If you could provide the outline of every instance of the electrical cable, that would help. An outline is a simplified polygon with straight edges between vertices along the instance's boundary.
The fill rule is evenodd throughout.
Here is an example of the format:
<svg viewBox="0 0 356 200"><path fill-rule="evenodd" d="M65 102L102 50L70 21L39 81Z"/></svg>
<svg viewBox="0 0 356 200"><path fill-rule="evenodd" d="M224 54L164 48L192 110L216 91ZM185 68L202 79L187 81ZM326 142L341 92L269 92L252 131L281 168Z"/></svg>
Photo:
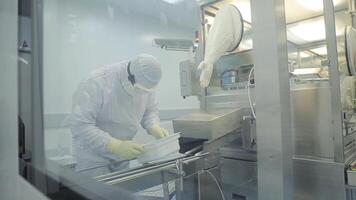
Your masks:
<svg viewBox="0 0 356 200"><path fill-rule="evenodd" d="M250 84L252 72L254 71L254 67L252 67L249 73L248 80L247 90L249 103L253 117L256 119L256 116L253 106L250 93L250 88L251 84Z"/></svg>

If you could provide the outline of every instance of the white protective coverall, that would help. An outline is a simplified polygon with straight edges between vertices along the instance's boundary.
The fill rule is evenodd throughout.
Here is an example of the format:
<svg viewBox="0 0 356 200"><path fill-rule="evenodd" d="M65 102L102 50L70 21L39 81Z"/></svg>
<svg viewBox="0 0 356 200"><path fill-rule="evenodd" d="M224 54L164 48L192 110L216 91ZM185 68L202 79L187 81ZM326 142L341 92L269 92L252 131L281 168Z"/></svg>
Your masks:
<svg viewBox="0 0 356 200"><path fill-rule="evenodd" d="M81 82L73 97L71 129L73 140L73 147L77 161L76 169L80 171L83 169L106 165L106 167L102 167L95 170L88 170L87 173L91 175L98 175L110 172L114 170L121 169L128 165L128 162L116 166L114 163L123 159L110 152L106 147L111 137L121 140L131 140L135 135L140 125L140 123L145 130L154 124L158 124L159 122L157 102L153 91L147 91L137 90L128 79L128 74L127 67L130 62L131 68L131 73L135 73L136 65L155 65L154 70L150 69L145 72L141 73L142 77L147 75L151 78L146 80L146 85L156 86L161 78L161 69L159 65L153 57L148 55L139 55L134 60L126 61L101 68L93 72L90 77Z"/></svg>

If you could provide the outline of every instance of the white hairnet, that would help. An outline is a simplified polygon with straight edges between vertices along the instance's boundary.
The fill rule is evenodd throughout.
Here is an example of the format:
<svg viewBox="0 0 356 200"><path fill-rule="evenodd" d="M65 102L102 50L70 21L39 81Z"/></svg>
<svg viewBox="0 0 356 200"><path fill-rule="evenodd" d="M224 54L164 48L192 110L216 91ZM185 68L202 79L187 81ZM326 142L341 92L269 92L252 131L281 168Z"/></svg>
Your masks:
<svg viewBox="0 0 356 200"><path fill-rule="evenodd" d="M235 50L238 46L241 41L242 36L243 32L243 20L241 14L237 8L233 5L229 4L224 7L218 11L216 15L215 20L207 36L206 44L205 49L204 59L197 68L201 70L200 81L200 85L203 87L207 87L209 84L213 69L213 64L222 56L227 52Z"/></svg>
<svg viewBox="0 0 356 200"><path fill-rule="evenodd" d="M161 71L161 67L157 59L154 57L150 55L145 54L141 54L137 56L132 60L131 61L130 68L130 72L135 76L135 80L136 84L142 87L149 89L154 88L159 82L160 81L162 72Z"/></svg>

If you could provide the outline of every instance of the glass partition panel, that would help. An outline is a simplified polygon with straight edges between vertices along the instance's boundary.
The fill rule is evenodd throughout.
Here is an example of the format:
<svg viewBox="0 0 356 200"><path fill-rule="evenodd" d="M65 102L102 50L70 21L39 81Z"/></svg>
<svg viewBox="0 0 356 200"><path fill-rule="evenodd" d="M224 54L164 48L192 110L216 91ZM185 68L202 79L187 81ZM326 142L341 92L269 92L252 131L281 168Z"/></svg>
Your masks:
<svg viewBox="0 0 356 200"><path fill-rule="evenodd" d="M33 0L34 14L20 20L20 26L33 34L29 50L21 41L28 36L20 35L21 56L30 62L31 70L24 63L20 63L20 72L30 74L28 79L21 73L21 104L29 113L20 113L26 132L32 132L30 142L45 155L44 165L39 170L44 179L36 173L31 174L34 185L53 199L69 198L102 199L114 199L119 197L130 199L258 199L258 170L266 170L266 161L282 154L275 145L282 145L284 133L265 135L262 145L274 155L265 160L257 160L257 147L256 124L261 123L268 130L283 129L284 119L275 119L276 124L266 123L264 115L273 116L277 110L285 114L286 97L290 95L293 138L293 155L291 159L293 169L293 183L285 184L283 188L293 187L294 195L309 196L324 199L326 193L333 199L341 199L345 190L345 168L352 170L346 163L354 154L354 83L348 63L348 45L345 41L345 26L351 24L346 1L333 1L334 5L321 1L285 0L285 24L287 41L278 41L278 45L270 44L260 48L274 53L274 60L265 56L256 57L253 50L268 37L253 41L253 30L265 30L270 35L284 34L277 17L268 17L277 21L270 24L281 30L271 30L267 23L253 28L251 12L255 9L267 16L272 13L263 13L263 7L255 2L257 8L251 8L251 0L148 0L144 1L92 0ZM254 64L258 62L273 63L265 67L260 80L279 88L269 88L259 102L273 102L259 112L255 106L255 87ZM288 66L276 68L273 64L288 54ZM263 177L274 179L269 173L279 174L279 167L263 171ZM285 76L289 82L288 95L281 84ZM287 52L274 52L280 44L287 45ZM200 76L208 71L207 88L203 84L207 77ZM31 158L21 156L22 161L31 163ZM332 189L319 191L325 185ZM288 76L282 73L288 68ZM262 185L270 182L262 179ZM31 96L30 100L26 100L25 95Z"/></svg>

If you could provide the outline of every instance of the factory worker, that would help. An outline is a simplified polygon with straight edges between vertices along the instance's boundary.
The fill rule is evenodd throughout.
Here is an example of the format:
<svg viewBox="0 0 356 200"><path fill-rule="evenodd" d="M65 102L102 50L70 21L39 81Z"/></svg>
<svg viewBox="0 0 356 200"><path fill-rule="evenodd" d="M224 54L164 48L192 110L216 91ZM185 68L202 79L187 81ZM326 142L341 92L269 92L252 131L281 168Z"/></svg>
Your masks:
<svg viewBox="0 0 356 200"><path fill-rule="evenodd" d="M125 61L105 67L99 69L92 73L90 77L81 82L73 97L71 128L73 140L73 145L77 161L76 169L79 171L92 168L97 169L86 171L93 176L110 172L114 170L122 169L128 166L128 162L119 162L121 161L134 159L144 151L142 144L137 143L132 140L138 130L140 125L150 134L158 139L168 136L168 131L160 127L159 122L157 102L154 91L161 78L161 68L156 58L150 55L146 55L142 54L129 61Z"/></svg>

